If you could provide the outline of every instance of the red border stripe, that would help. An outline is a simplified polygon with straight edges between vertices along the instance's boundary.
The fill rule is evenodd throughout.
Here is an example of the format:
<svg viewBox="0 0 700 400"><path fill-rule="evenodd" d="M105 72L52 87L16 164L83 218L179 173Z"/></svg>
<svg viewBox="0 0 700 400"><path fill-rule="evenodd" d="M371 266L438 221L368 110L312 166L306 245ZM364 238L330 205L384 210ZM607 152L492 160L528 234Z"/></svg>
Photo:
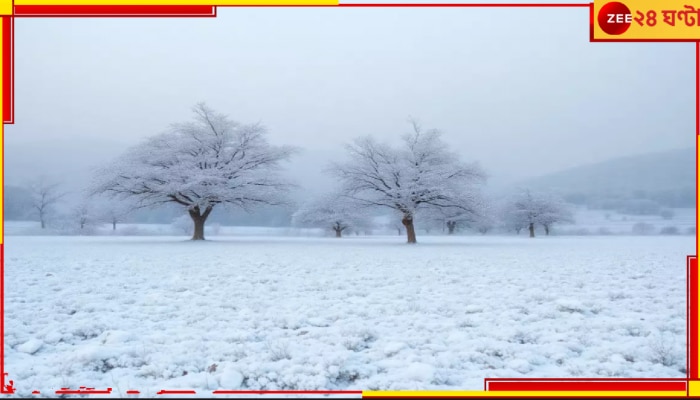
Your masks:
<svg viewBox="0 0 700 400"><path fill-rule="evenodd" d="M155 394L160 395L168 395L177 394L181 395L190 394L196 394L196 390L161 390Z"/></svg>
<svg viewBox="0 0 700 400"><path fill-rule="evenodd" d="M13 106L14 100L14 48L13 44L14 24L13 17L7 16L2 18L3 40L2 46L3 46L2 62L3 74L3 104L2 115L3 123L13 124L14 120L14 110Z"/></svg>
<svg viewBox="0 0 700 400"><path fill-rule="evenodd" d="M132 17L145 16L149 17L158 16L168 16L183 17L187 16L196 17L216 17L216 6L184 5L16 5L14 8L15 16L20 17L88 17L109 16Z"/></svg>
<svg viewBox="0 0 700 400"><path fill-rule="evenodd" d="M687 320L689 329L688 348L689 357L688 358L688 376L690 380L696 380L699 378L698 363L698 314L698 273L697 258L688 258L688 295L687 297L689 302L688 307L688 315Z"/></svg>
<svg viewBox="0 0 700 400"><path fill-rule="evenodd" d="M489 391L687 391L687 382L683 381L658 381L654 382L644 381L636 381L630 382L618 381L536 381L490 381L487 386Z"/></svg>

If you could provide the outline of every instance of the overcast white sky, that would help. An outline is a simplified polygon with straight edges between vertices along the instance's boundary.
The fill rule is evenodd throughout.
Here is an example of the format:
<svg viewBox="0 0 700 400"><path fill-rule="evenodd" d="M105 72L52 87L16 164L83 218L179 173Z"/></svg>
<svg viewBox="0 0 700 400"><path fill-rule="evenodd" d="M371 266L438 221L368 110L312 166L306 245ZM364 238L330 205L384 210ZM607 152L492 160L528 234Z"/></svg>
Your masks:
<svg viewBox="0 0 700 400"><path fill-rule="evenodd" d="M371 134L392 139L407 130L406 117L417 116L425 126L444 129L446 140L468 160L479 160L496 180L513 180L619 156L694 146L694 44L588 43L588 9L365 8L220 8L216 19L17 19L16 24L16 124L6 128L6 173L8 184L36 174L80 174L102 159L116 156L125 146L162 130L170 123L189 119L191 106L201 100L243 122L261 121L270 128L272 142L297 145L310 150L291 166L308 180L320 179L318 173L352 137Z"/></svg>

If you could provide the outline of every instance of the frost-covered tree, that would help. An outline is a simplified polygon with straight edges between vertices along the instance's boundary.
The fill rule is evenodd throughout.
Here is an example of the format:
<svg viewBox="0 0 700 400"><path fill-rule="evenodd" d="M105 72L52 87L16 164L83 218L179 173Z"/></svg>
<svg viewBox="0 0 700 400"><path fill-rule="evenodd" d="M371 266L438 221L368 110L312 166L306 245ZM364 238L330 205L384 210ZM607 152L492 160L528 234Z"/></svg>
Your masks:
<svg viewBox="0 0 700 400"><path fill-rule="evenodd" d="M83 199L74 206L70 215L80 230L80 232L85 232L86 229L95 227L100 221L99 215L93 203L86 199Z"/></svg>
<svg viewBox="0 0 700 400"><path fill-rule="evenodd" d="M476 222L475 227L476 231L484 235L491 231L494 228L495 224L493 219L487 217L487 218L480 220Z"/></svg>
<svg viewBox="0 0 700 400"><path fill-rule="evenodd" d="M28 189L31 194L31 207L40 222L42 230L46 228L48 218L55 210L55 206L65 195L59 183L51 180L49 178L42 176L29 184Z"/></svg>
<svg viewBox="0 0 700 400"><path fill-rule="evenodd" d="M132 212L134 211L135 207L129 200L121 200L109 198L99 202L99 208L102 220L112 225L112 230L116 232L117 224L124 223Z"/></svg>
<svg viewBox="0 0 700 400"><path fill-rule="evenodd" d="M91 206L100 222L111 224L113 232L117 230L117 224L125 222L129 216L136 208L131 199L120 199L102 195L95 195L88 190L85 197L89 197Z"/></svg>
<svg viewBox="0 0 700 400"><path fill-rule="evenodd" d="M380 226L382 229L395 231L398 236L402 236L404 228L403 224L400 221L400 217L391 218L391 216L384 220L383 220Z"/></svg>
<svg viewBox="0 0 700 400"><path fill-rule="evenodd" d="M358 232L371 227L371 220L368 216L365 209L360 208L347 198L339 195L332 194L323 196L315 201L306 204L292 216L292 223L296 226L316 227L332 230L338 238L342 237L343 232L351 230Z"/></svg>
<svg viewBox="0 0 700 400"><path fill-rule="evenodd" d="M470 191L475 190L475 184L484 180L486 176L478 165L462 163L456 153L452 152L441 138L441 133L437 130L423 130L417 122L412 121L413 132L403 136L400 147L393 147L387 144L378 142L371 137L359 138L347 146L349 158L348 162L335 164L332 170L340 181L344 195L362 205L393 209L400 214L402 223L406 230L407 243L416 243L414 220L419 210L427 208L454 209L469 211L463 199L469 197Z"/></svg>
<svg viewBox="0 0 700 400"><path fill-rule="evenodd" d="M415 228L418 230L423 230L426 234L430 234L432 232L444 230L444 221L440 218L433 215L425 210L421 210L417 215L415 219Z"/></svg>
<svg viewBox="0 0 700 400"><path fill-rule="evenodd" d="M574 223L573 215L570 206L565 203L563 199L553 195L541 195L540 200L542 204L541 214L538 222L543 226L546 235L550 235L550 230L553 224L558 223Z"/></svg>
<svg viewBox="0 0 700 400"><path fill-rule="evenodd" d="M536 193L526 189L520 191L507 203L503 213L506 225L518 231L524 228L528 229L530 237L535 238L535 225L541 225L545 228L545 232L548 236L551 226L555 223L572 221L571 212L564 202L564 201L552 195Z"/></svg>
<svg viewBox="0 0 700 400"><path fill-rule="evenodd" d="M204 104L198 104L194 109L194 121L172 125L167 132L154 136L128 151L119 159L100 172L95 191L134 201L137 207L150 207L168 203L178 204L186 210L193 223L193 240L204 240L204 225L212 210L219 205L236 206L247 210L252 207L262 205L275 205L283 203L290 185L279 176L280 164L294 153L294 148L274 146L267 142L265 128L259 124L246 125L233 121L225 115L214 111Z"/></svg>
<svg viewBox="0 0 700 400"><path fill-rule="evenodd" d="M495 209L492 205L493 203L487 200L483 202L482 206L478 213L470 223L472 228L481 234L484 235L490 231L495 227L497 218L496 216Z"/></svg>
<svg viewBox="0 0 700 400"><path fill-rule="evenodd" d="M449 235L454 234L458 229L467 228L472 228L476 230L482 229L488 225L489 218L487 205L483 198L480 197L478 192L474 190L461 199L462 207L458 208L454 207L446 208L432 208L427 210L428 218L438 222L446 229Z"/></svg>

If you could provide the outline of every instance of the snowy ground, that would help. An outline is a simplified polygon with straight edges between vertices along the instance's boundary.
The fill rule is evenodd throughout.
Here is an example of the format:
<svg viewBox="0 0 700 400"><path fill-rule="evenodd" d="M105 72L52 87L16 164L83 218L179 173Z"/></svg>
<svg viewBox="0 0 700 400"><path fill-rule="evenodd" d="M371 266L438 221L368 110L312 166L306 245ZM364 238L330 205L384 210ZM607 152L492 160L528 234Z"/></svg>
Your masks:
<svg viewBox="0 0 700 400"><path fill-rule="evenodd" d="M556 237L529 239L522 237L422 237L418 246L406 246L399 237L319 238L275 238L233 237L198 243L175 237L6 237L5 368L21 396L39 389L45 397L62 387L111 387L116 395L134 389L149 397L162 389L195 389L201 397L216 389L482 389L485 377L685 377L685 256L695 252L695 236L645 237Z"/></svg>

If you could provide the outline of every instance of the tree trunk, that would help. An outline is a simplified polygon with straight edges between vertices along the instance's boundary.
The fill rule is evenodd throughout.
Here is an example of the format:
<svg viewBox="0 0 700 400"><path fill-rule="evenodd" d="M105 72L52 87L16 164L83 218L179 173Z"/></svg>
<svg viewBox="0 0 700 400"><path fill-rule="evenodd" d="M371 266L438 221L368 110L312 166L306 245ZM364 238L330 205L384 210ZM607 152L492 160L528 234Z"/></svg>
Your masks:
<svg viewBox="0 0 700 400"><path fill-rule="evenodd" d="M530 223L528 228L529 230L529 237L534 238L535 236L534 227L534 223Z"/></svg>
<svg viewBox="0 0 700 400"><path fill-rule="evenodd" d="M333 228L335 232L335 237L338 238L342 237L342 229L337 228Z"/></svg>
<svg viewBox="0 0 700 400"><path fill-rule="evenodd" d="M191 240L205 240L204 233L204 228L206 220L211 212L214 206L208 206L202 214L199 205L187 211L192 219L194 224L194 232Z"/></svg>
<svg viewBox="0 0 700 400"><path fill-rule="evenodd" d="M544 227L545 232L546 236L548 236L550 232L549 227L549 226L545 224Z"/></svg>
<svg viewBox="0 0 700 400"><path fill-rule="evenodd" d="M112 221L113 231L116 231L116 227L117 223L116 220L114 220Z"/></svg>
<svg viewBox="0 0 700 400"><path fill-rule="evenodd" d="M448 234L450 235L454 234L456 226L456 222L454 221L448 221L447 224L448 230Z"/></svg>
<svg viewBox="0 0 700 400"><path fill-rule="evenodd" d="M404 216L402 220L402 224L403 224L406 230L407 236L407 243L409 244L413 244L417 243L416 238L415 230L413 220L414 219L410 216Z"/></svg>
<svg viewBox="0 0 700 400"><path fill-rule="evenodd" d="M519 235L522 228L515 228L516 234Z"/></svg>

